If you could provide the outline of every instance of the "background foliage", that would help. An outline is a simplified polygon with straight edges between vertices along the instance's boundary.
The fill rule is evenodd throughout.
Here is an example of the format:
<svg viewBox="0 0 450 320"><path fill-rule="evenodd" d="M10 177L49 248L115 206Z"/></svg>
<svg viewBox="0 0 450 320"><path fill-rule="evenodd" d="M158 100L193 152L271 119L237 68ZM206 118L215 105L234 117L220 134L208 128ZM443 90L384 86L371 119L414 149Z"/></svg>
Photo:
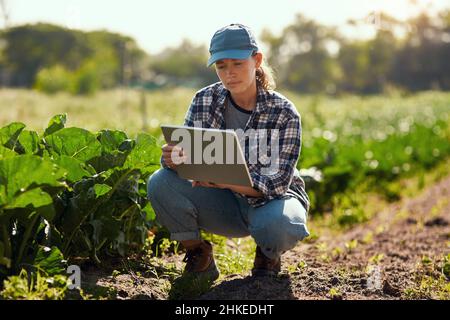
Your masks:
<svg viewBox="0 0 450 320"><path fill-rule="evenodd" d="M376 34L372 39L358 40L346 38L335 28L321 24L301 14L277 36L266 29L260 36L261 43L266 49L266 58L274 69L279 87L307 93L326 92L330 94L349 92L366 94L386 92L395 88L410 91L437 89L449 90L450 86L450 11L446 10L434 16L424 13L407 21L399 21L385 14L377 15ZM77 94L89 94L97 90L121 86L139 86L147 88L158 88L164 86L177 86L200 87L215 81L216 77L213 68L205 68L208 52L205 46L195 45L186 38L178 47L168 48L158 55L151 55L140 49L132 38L106 31L85 32L42 23L7 28L0 35L2 43L0 54L0 79L3 85L28 88L34 87L45 92L52 93L63 90ZM349 25L357 28L361 21L348 21Z"/></svg>

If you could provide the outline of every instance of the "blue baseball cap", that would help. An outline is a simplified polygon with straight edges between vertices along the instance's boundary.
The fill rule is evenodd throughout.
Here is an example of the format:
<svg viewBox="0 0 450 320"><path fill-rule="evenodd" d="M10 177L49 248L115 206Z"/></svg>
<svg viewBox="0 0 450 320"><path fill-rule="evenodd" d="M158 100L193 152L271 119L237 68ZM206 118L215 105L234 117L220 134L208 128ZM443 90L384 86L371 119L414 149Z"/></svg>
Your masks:
<svg viewBox="0 0 450 320"><path fill-rule="evenodd" d="M254 36L249 28L241 24L231 24L218 30L212 37L209 51L211 55L207 64L208 67L215 63L216 61L224 59L246 59L250 57L254 51L258 51L258 46Z"/></svg>

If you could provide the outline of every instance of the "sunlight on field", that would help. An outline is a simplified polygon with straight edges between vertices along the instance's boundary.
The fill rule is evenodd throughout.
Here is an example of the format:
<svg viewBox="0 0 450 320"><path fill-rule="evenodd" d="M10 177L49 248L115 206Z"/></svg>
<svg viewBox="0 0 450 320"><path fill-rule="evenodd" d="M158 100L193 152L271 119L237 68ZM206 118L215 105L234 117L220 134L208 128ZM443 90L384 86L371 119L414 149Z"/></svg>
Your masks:
<svg viewBox="0 0 450 320"><path fill-rule="evenodd" d="M100 92L92 96L74 96L64 93L53 95L47 95L35 91L27 90L1 89L0 94L0 126L16 121L23 122L28 128L40 132L46 127L49 120L54 114L67 113L68 117L67 126L81 127L94 131L107 128L122 130L130 134L134 134L143 130L144 124L143 113L141 109L142 93L136 90L116 90ZM151 133L162 123L181 123L195 90L179 89L164 90L145 94L147 118L146 125Z"/></svg>
<svg viewBox="0 0 450 320"><path fill-rule="evenodd" d="M119 90L103 91L91 96L75 96L65 93L49 95L30 90L6 89L0 89L0 126L16 121L25 123L29 129L41 131L45 128L49 119L55 114L68 113L68 121L67 126L76 126L95 131L108 128L122 130L130 134L134 134L140 131L144 131L144 124L151 133L159 132L159 124L164 123L182 123L187 110L195 93L195 89L176 88L145 93L146 113L142 111L142 93L137 90ZM409 114L414 118L429 114L432 119L435 111L448 121L448 115L450 107L450 93L436 92L426 92L406 97L396 96L378 96L366 97L353 95L337 98L323 96L301 95L291 92L282 92L286 97L293 101L302 117L303 133L305 140L310 136L324 135L326 130L332 133L338 127L343 127L346 134L359 134L366 128L376 126L382 129L393 130L380 125L382 121L390 120L400 114L405 115ZM364 127L355 127L354 122L364 123ZM367 134L374 134L368 130Z"/></svg>

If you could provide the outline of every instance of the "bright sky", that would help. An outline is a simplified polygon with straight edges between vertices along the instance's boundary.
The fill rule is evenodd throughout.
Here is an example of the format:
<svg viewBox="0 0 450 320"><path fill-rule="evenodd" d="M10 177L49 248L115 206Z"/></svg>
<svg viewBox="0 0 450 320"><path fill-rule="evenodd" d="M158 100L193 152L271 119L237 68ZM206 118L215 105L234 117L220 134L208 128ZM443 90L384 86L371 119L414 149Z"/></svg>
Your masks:
<svg viewBox="0 0 450 320"><path fill-rule="evenodd" d="M208 45L211 37L215 31L225 25L236 22L245 24L252 28L258 38L266 27L276 34L280 34L284 27L291 23L297 13L302 13L308 17L327 25L342 26L349 18L362 19L369 13L383 11L401 20L416 14L420 8L426 8L432 12L444 8L450 8L450 0L253 0L228 0L224 1L210 0L125 0L5 0L10 18L10 24L15 25L31 22L43 21L84 30L105 29L134 37L143 49L150 53L154 54L169 46L177 46L185 37L197 43ZM346 28L349 36L368 36L374 27L368 25L361 29Z"/></svg>

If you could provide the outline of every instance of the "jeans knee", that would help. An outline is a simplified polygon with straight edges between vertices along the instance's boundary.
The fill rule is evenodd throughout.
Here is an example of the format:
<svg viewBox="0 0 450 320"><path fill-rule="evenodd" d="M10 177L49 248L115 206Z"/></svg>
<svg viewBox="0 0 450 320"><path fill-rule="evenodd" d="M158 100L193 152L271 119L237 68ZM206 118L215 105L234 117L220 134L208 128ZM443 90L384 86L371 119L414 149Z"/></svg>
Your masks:
<svg viewBox="0 0 450 320"><path fill-rule="evenodd" d="M169 169L161 168L156 171L148 178L147 183L147 197L148 199L152 199L153 197L157 196L158 193L163 192L166 184L164 182L171 178L170 176L173 174Z"/></svg>
<svg viewBox="0 0 450 320"><path fill-rule="evenodd" d="M182 182L178 176L177 173L169 169L161 168L153 173L147 180L147 197L155 212L157 221L161 224L169 229L172 233L196 230L197 226L196 220L197 218L196 208L189 199L183 196L174 186L178 183Z"/></svg>
<svg viewBox="0 0 450 320"><path fill-rule="evenodd" d="M252 235L257 243L268 257L275 257L280 255L284 252L291 249L300 241L309 236L309 232L305 222L303 219L293 219L289 215L280 214L279 216L273 217L273 220L268 221L264 224L252 229Z"/></svg>
<svg viewBox="0 0 450 320"><path fill-rule="evenodd" d="M278 224L284 230L283 234L288 238L290 238L294 241L304 240L303 239L309 236L309 232L306 223L306 213L302 211L301 212L296 210L295 213L290 212L286 212L282 215L281 215L279 219Z"/></svg>

